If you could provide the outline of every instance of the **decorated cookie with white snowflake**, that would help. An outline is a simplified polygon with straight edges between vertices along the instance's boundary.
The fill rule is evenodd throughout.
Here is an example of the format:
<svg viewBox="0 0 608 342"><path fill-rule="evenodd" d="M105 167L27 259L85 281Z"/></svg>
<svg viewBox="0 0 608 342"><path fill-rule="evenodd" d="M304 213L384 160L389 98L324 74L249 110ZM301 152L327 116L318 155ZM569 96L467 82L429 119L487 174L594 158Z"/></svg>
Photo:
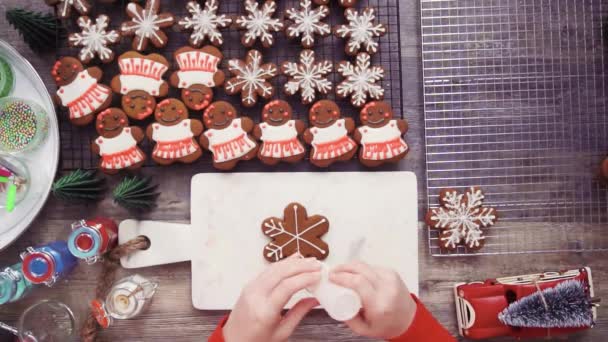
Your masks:
<svg viewBox="0 0 608 342"><path fill-rule="evenodd" d="M254 137L261 141L261 145L258 154L258 158L264 163L268 165L274 165L282 161L290 163L294 163L302 160L305 155L305 149L299 137L307 127L303 121L293 119L293 109L286 101L280 100L273 100L264 106L262 113L262 122L255 126L253 132Z"/></svg>
<svg viewBox="0 0 608 342"><path fill-rule="evenodd" d="M351 8L347 8L345 14L347 24L338 26L334 28L334 34L338 37L346 39L345 52L349 55L357 55L361 50L374 55L378 50L378 43L375 38L382 36L387 32L387 28L382 24L375 24L375 11L371 8L366 8L361 12Z"/></svg>
<svg viewBox="0 0 608 342"><path fill-rule="evenodd" d="M183 47L177 50L174 54L174 58L179 69L172 74L169 79L170 83L173 87L181 89L181 98L188 108L194 110L201 110L207 107L213 101L213 88L222 85L225 79L225 75L223 71L219 70L218 66L224 56L216 47L209 45L199 49L188 47Z"/></svg>
<svg viewBox="0 0 608 342"><path fill-rule="evenodd" d="M368 167L375 167L385 163L393 163L397 162L405 157L409 150L408 146L402 137L407 131L408 125L405 120L395 118L391 107L387 102L379 101L374 101L365 105L360 113L361 126L357 128L354 134L354 140L360 144L359 155L359 161L364 165Z"/></svg>
<svg viewBox="0 0 608 342"><path fill-rule="evenodd" d="M464 245L470 250L477 250L483 247L486 238L483 229L487 228L495 224L498 218L497 210L483 206L484 195L481 189L477 187L472 187L463 194L453 189L442 189L439 196L440 207L429 210L426 215L425 221L431 229L438 229L440 232L437 242L441 249L451 251L456 249L460 245Z"/></svg>
<svg viewBox="0 0 608 342"><path fill-rule="evenodd" d="M343 7L352 7L356 5L357 4L357 0L338 0L339 5ZM318 5L325 5L329 4L330 0L314 0L314 3Z"/></svg>
<svg viewBox="0 0 608 342"><path fill-rule="evenodd" d="M218 101L211 104L205 111L203 115L203 123L207 129L200 137L200 143L203 148L209 150L213 155L213 166L220 170L229 170L234 168L240 160L249 160L255 158L258 150L258 145L253 137L249 133L254 129L254 124L252 120L246 117L239 117L237 111L230 103L223 101Z"/></svg>
<svg viewBox="0 0 608 342"><path fill-rule="evenodd" d="M89 13L91 8L91 3L87 0L44 0L47 5L55 7L58 18L63 19L69 18L72 12L72 9L76 10L80 15L85 15Z"/></svg>
<svg viewBox="0 0 608 342"><path fill-rule="evenodd" d="M133 36L132 45L133 50L143 51L147 48L150 41L155 47L160 48L166 46L168 42L168 38L162 29L171 27L174 24L175 18L170 12L158 13L160 8L160 0L147 0L144 8L134 2L127 3L126 12L130 20L123 23L120 30L123 36Z"/></svg>
<svg viewBox="0 0 608 342"><path fill-rule="evenodd" d="M309 112L309 122L310 126L304 133L303 137L306 143L312 146L310 157L310 162L317 167L327 167L338 161L347 161L353 158L357 150L357 143L349 136L355 129L355 124L352 118L341 118L340 110L335 102L328 100L322 100L315 103L311 108Z"/></svg>
<svg viewBox="0 0 608 342"><path fill-rule="evenodd" d="M232 95L239 93L241 94L241 102L244 107L253 107L257 102L259 97L266 99L271 98L275 92L275 88L268 82L278 74L278 69L276 65L272 63L262 64L263 55L257 50L249 50L245 60L233 59L228 61L228 70L234 76L225 83L224 88L227 94Z"/></svg>
<svg viewBox="0 0 608 342"><path fill-rule="evenodd" d="M371 66L371 57L366 53L359 53L354 64L348 61L343 61L338 64L336 71L344 77L343 81L337 86L336 91L337 96L341 98L345 98L349 97L353 106L357 107L361 107L366 103L368 99L378 100L382 100L384 96L384 90L379 83L384 77L384 69L379 66Z"/></svg>
<svg viewBox="0 0 608 342"><path fill-rule="evenodd" d="M200 47L207 41L216 46L221 46L224 40L220 30L227 27L232 23L232 19L226 15L217 13L219 6L219 0L207 0L203 8L197 1L191 1L187 3L187 9L190 15L185 17L178 21L179 28L184 31L192 31L188 42L194 47Z"/></svg>
<svg viewBox="0 0 608 342"><path fill-rule="evenodd" d="M299 9L295 8L288 9L286 13L287 20L286 23L286 34L289 39L300 38L302 46L305 48L310 48L314 46L315 40L315 36L325 37L331 33L331 26L323 21L329 14L329 9L327 6L323 5L313 8L311 0L301 0L299 3L300 7Z"/></svg>
<svg viewBox="0 0 608 342"><path fill-rule="evenodd" d="M284 86L285 93L289 95L301 94L301 99L303 104L310 104L316 100L317 92L326 96L332 90L332 83L327 79L327 75L332 71L334 65L329 61L323 61L317 62L315 58L315 53L311 50L303 50L299 56L300 63L290 62L284 62L281 67L281 72L288 77L288 81Z"/></svg>
<svg viewBox="0 0 608 342"><path fill-rule="evenodd" d="M329 231L329 222L326 217L319 215L308 216L306 208L302 205L298 203L290 203L284 208L283 218L271 217L266 219L262 222L261 229L263 234L272 240L264 247L263 254L264 258L270 262L276 262L295 254L298 254L304 257L313 257L319 260L323 260L327 258L329 254L329 246L320 238Z"/></svg>
<svg viewBox="0 0 608 342"><path fill-rule="evenodd" d="M252 47L258 39L263 46L267 48L273 45L275 40L273 33L278 32L283 30L284 26L283 22L273 16L277 8L276 2L271 0L267 0L261 5L255 0L244 0L246 14L240 16L235 20L235 24L238 29L243 30L241 42L245 47Z"/></svg>
<svg viewBox="0 0 608 342"><path fill-rule="evenodd" d="M115 55L110 46L119 42L120 38L120 34L115 30L108 30L110 18L106 15L101 15L96 18L94 22L88 16L79 17L77 23L82 30L80 33L73 33L69 35L68 40L70 46L75 47L81 47L78 57L84 64L88 64L91 60L97 56L104 63L108 63L112 61Z"/></svg>

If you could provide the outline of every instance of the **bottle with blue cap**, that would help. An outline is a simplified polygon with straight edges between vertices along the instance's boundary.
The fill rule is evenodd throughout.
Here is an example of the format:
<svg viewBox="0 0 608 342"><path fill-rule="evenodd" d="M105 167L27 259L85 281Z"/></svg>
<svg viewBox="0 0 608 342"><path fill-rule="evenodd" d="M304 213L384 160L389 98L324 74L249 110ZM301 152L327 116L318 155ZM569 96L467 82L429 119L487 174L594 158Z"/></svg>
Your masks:
<svg viewBox="0 0 608 342"><path fill-rule="evenodd" d="M72 231L68 238L68 246L70 253L77 258L82 259L89 264L93 264L101 259L102 255L116 246L118 241L118 228L115 222L111 219L99 217L94 219L77 221L72 224Z"/></svg>
<svg viewBox="0 0 608 342"><path fill-rule="evenodd" d="M57 280L64 278L74 269L77 264L78 259L71 254L65 241L56 241L37 247L29 247L21 255L22 261L22 272L26 279L34 284L44 284L50 287L54 285Z"/></svg>
<svg viewBox="0 0 608 342"><path fill-rule="evenodd" d="M22 263L19 263L6 268L0 272L0 305L8 303L14 302L26 296L33 287L33 284L26 279L21 271L22 267Z"/></svg>

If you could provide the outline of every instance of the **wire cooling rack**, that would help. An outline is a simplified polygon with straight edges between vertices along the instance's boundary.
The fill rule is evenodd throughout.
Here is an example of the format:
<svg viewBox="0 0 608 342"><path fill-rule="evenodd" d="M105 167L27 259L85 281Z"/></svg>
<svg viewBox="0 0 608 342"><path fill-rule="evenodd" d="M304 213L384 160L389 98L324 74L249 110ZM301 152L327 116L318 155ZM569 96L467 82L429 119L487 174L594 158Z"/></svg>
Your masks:
<svg viewBox="0 0 608 342"><path fill-rule="evenodd" d="M379 39L379 50L372 58L372 64L382 66L386 72L382 84L385 91L385 100L390 102L397 116L403 117L402 110L401 61L399 27L399 0L361 0L356 8L370 7L375 9L378 22L387 26L389 32ZM90 142L97 136L93 125L86 127L74 127L69 122L67 112L61 108L60 115L61 154L61 169L68 170L79 168L88 169L97 168L98 158L90 152ZM282 31L274 35L276 39L274 46L270 48L262 48L258 43L253 47L262 52L265 62L272 62L278 65L285 61L297 61L302 48L298 40L289 41ZM327 37L318 39L313 49L318 60L329 60L337 63L342 60L355 60L344 53L344 40L331 35ZM150 49L146 53L162 53L172 65L163 78L168 79L170 74L176 67L172 53L179 48L188 44L189 31L181 32L174 28L165 31L170 39L168 45L162 49ZM240 32L232 28L222 30L225 41L221 50L225 56L221 68L227 73L227 59L244 58L247 50L240 43ZM110 27L117 29L123 21L127 20L125 8L128 1L121 0L111 4L105 4L97 1L90 16L95 17L100 14L106 14L111 18ZM283 86L287 80L285 76L277 76L272 82L276 90L276 98L287 100L293 106L296 117L307 122L308 107L301 104L299 96L286 96L283 92ZM240 112L258 122L262 106L266 101L262 100L253 108L241 108L239 96L227 96L222 88L215 90L214 100L226 100L232 103ZM161 0L161 12L172 12L178 19L188 15L186 8L187 0ZM233 16L244 14L243 0L221 0L219 12ZM326 20L332 27L344 23L344 10L333 1L330 5L330 14ZM342 109L342 115L353 117L358 122L358 110L351 105L348 100L336 100L335 91L326 97L336 101ZM119 72L115 61L107 65L97 64L104 72L102 83L109 84L112 77ZM196 165L197 172L213 172L210 154L206 153ZM278 1L277 17L283 18L287 8L298 7L298 0ZM58 48L57 56L76 56L79 49L67 47L67 42L63 41ZM130 39L123 39L120 45L115 46L116 56L131 49ZM69 33L80 31L76 24L75 17L65 22ZM334 71L329 77L335 87L343 78ZM145 128L153 119L149 118L144 121L131 123ZM149 155L151 151L151 145L146 140L141 148ZM201 119L201 111L190 111L190 117ZM120 96L115 94L113 106L120 107ZM179 98L179 91L171 88L169 96ZM257 163L254 167L263 170L275 169ZM351 161L349 167L359 167L357 161ZM155 167L149 159L145 167Z"/></svg>
<svg viewBox="0 0 608 342"><path fill-rule="evenodd" d="M597 179L598 165L608 152L607 68L604 55L608 52L605 34L608 5L601 0L421 0L421 20L428 197L429 206L437 207L439 190L446 187L463 190L470 186L482 186L486 195L486 205L496 207L502 223L488 230L486 245L479 254L497 254L556 251L607 250L608 190ZM452 253L441 252L437 245L437 231L429 232L430 253L434 255L466 255L470 252L463 247ZM539 231L530 230L528 222L534 222ZM542 229L545 236L558 237L540 240Z"/></svg>

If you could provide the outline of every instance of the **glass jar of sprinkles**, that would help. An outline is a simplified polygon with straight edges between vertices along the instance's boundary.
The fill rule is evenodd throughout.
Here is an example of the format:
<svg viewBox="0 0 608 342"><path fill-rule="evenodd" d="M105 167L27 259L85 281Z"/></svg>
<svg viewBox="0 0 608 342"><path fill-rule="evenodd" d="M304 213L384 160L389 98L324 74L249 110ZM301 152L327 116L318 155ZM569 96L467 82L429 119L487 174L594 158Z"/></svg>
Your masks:
<svg viewBox="0 0 608 342"><path fill-rule="evenodd" d="M7 97L5 98L0 98L0 152L16 153L33 149L39 146L43 142L47 135L48 131L48 115L42 107L31 101L13 97Z"/></svg>

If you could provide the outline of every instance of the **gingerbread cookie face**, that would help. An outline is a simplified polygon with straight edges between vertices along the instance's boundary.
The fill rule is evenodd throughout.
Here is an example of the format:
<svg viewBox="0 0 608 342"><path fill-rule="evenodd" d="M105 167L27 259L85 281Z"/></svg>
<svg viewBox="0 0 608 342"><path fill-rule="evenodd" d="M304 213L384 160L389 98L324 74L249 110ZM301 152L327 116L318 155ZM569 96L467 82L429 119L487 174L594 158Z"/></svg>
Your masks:
<svg viewBox="0 0 608 342"><path fill-rule="evenodd" d="M361 12L351 8L345 9L345 16L347 21L347 25L340 25L336 27L334 31L336 36L347 40L345 51L348 55L356 55L362 50L370 54L375 54L378 50L378 44L376 38L384 35L387 31L386 27L382 24L375 24L375 11L371 8L366 8Z"/></svg>
<svg viewBox="0 0 608 342"><path fill-rule="evenodd" d="M284 87L285 93L292 96L300 91L303 104L311 104L316 98L316 93L318 92L324 95L328 94L332 88L332 83L327 79L327 75L332 71L334 65L329 61L325 61L317 62L315 58L315 53L311 50L303 50L300 54L300 63L288 62L284 62L281 67L281 72L290 78Z"/></svg>
<svg viewBox="0 0 608 342"><path fill-rule="evenodd" d="M322 100L315 103L311 108L309 112L309 121L311 125L316 127L325 128L333 125L341 116L340 110L336 103L332 101L328 100Z"/></svg>
<svg viewBox="0 0 608 342"><path fill-rule="evenodd" d="M64 19L69 18L72 12L72 9L76 10L80 15L84 15L88 14L91 8L91 5L88 0L45 0L45 3L50 6L54 6L57 11L57 17L60 19Z"/></svg>
<svg viewBox="0 0 608 342"><path fill-rule="evenodd" d="M100 155L100 162L99 167L105 173L110 174L114 174L124 169L133 170L139 169L144 163L146 158L145 155L138 146L145 136L139 127L129 127L129 123L128 118L124 112L117 108L110 108L103 111L97 116L96 127L99 137L94 140L92 144L92 151Z"/></svg>
<svg viewBox="0 0 608 342"><path fill-rule="evenodd" d="M241 39L242 44L246 47L251 47L259 39L263 46L267 48L272 46L274 42L273 32L278 32L282 30L284 26L280 19L272 18L277 8L275 0L266 0L262 6L255 0L245 0L245 7L246 15L239 16L235 21L236 27L244 32Z"/></svg>
<svg viewBox="0 0 608 342"><path fill-rule="evenodd" d="M155 112L155 119L160 123L165 126L171 126L178 125L182 121L188 119L188 111L183 102L175 99L167 99L159 103L158 107Z"/></svg>
<svg viewBox="0 0 608 342"><path fill-rule="evenodd" d="M152 96L146 92L141 90L133 90L122 96L121 100L121 104L122 108L129 117L138 120L142 120L146 118L151 115L156 107L156 99Z"/></svg>
<svg viewBox="0 0 608 342"><path fill-rule="evenodd" d="M329 254L329 246L320 238L329 231L329 222L326 217L319 215L308 216L305 207L298 203L290 203L284 210L283 218L272 217L264 220L261 227L263 234L273 240L265 246L263 252L264 258L270 262L276 262L286 258L294 254L299 254L304 257L314 257L320 260L326 259Z"/></svg>
<svg viewBox="0 0 608 342"><path fill-rule="evenodd" d="M217 13L219 5L219 0L207 0L203 9L197 1L192 1L188 2L187 7L190 16L182 18L178 23L181 30L192 30L189 40L190 46L199 47L207 40L212 44L216 46L221 46L224 41L220 29L228 27L232 23L232 19L226 15Z"/></svg>
<svg viewBox="0 0 608 342"><path fill-rule="evenodd" d="M469 250L477 250L483 247L485 241L485 237L483 229L494 225L498 218L498 214L494 208L488 208L483 206L484 195L481 189L476 187L472 187L463 194L453 189L443 189L440 193L440 207L428 211L426 215L425 220L430 229L440 229L440 236L438 240L438 244L441 249L451 251L456 249L458 245L464 244Z"/></svg>
<svg viewBox="0 0 608 342"><path fill-rule="evenodd" d="M275 77L278 72L277 66L272 63L262 64L263 55L257 50L250 50L247 55L245 60L232 59L228 61L229 71L235 76L228 80L224 87L227 94L233 95L241 92L241 102L244 107L253 107L258 101L258 96L268 99L274 95L275 89L268 81Z"/></svg>
<svg viewBox="0 0 608 342"><path fill-rule="evenodd" d="M78 18L77 24L83 30L79 33L74 33L69 35L68 40L70 46L78 47L82 47L79 53L79 58L83 63L87 64L94 58L98 56L103 63L110 63L114 58L114 52L109 46L116 44L120 39L120 34L115 30L107 30L109 25L109 17L105 15L101 15L96 18L94 23L89 17L84 16Z"/></svg>
<svg viewBox="0 0 608 342"><path fill-rule="evenodd" d="M82 72L84 68L81 62L76 59L72 57L63 57L55 63L51 72L57 86L64 86L73 82L78 74Z"/></svg>
<svg viewBox="0 0 608 342"><path fill-rule="evenodd" d="M300 9L292 8L287 10L287 18L289 21L286 28L286 34L288 38L301 38L301 43L304 48L310 48L314 46L316 36L324 37L331 33L331 27L323 21L329 14L329 8L323 5L313 8L311 0L302 0L298 3L300 4Z"/></svg>
<svg viewBox="0 0 608 342"><path fill-rule="evenodd" d="M298 136L303 133L305 126L304 122L292 119L293 111L291 107L286 101L278 100L274 100L265 105L262 112L262 122L254 127L254 136L262 142L258 154L258 158L267 165L274 165L281 161L292 163L302 160L305 154L305 150L303 145Z"/></svg>
<svg viewBox="0 0 608 342"><path fill-rule="evenodd" d="M150 41L156 48L160 48L166 46L168 42L168 38L162 29L170 27L174 24L175 18L171 13L158 13L160 8L160 0L147 0L144 9L137 3L131 2L127 5L126 10L127 15L132 19L123 23L120 30L123 36L133 36L132 47L135 51L145 51Z"/></svg>
<svg viewBox="0 0 608 342"><path fill-rule="evenodd" d="M341 98L350 97L351 104L356 107L362 107L366 102L368 98L376 100L382 100L384 96L384 88L379 84L384 77L384 68L371 65L371 57L365 53L358 54L354 64L348 61L343 61L339 63L337 70L345 79L337 86L336 91L337 96Z"/></svg>

